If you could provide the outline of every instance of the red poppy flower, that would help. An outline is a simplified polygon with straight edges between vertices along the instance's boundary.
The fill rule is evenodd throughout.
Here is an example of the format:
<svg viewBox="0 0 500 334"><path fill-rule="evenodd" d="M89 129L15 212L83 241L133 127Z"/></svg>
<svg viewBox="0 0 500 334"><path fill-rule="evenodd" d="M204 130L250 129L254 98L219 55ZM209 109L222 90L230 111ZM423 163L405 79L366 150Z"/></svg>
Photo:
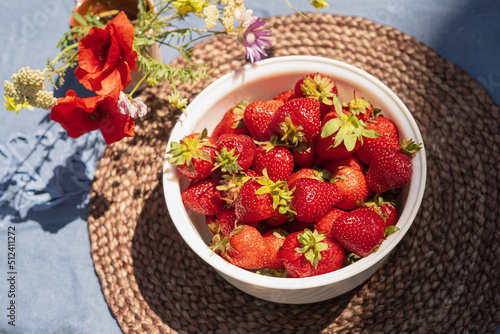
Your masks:
<svg viewBox="0 0 500 334"><path fill-rule="evenodd" d="M105 29L94 27L91 28L87 36L83 38L79 41L79 50L77 56L78 62L78 66L75 70L76 77L86 88L95 92L100 95L113 94L118 95L131 81L131 73L137 70L137 52L132 48L134 39L135 29L126 16L124 12L120 12L115 18L106 25Z"/></svg>
<svg viewBox="0 0 500 334"><path fill-rule="evenodd" d="M101 95L84 98L78 98L74 90L69 90L64 98L59 98L56 105L52 108L50 119L61 124L71 138L77 138L86 133L99 129L102 133L106 143L108 145L125 137L134 137L134 120L128 115L123 114L119 112L117 98L112 95Z"/></svg>

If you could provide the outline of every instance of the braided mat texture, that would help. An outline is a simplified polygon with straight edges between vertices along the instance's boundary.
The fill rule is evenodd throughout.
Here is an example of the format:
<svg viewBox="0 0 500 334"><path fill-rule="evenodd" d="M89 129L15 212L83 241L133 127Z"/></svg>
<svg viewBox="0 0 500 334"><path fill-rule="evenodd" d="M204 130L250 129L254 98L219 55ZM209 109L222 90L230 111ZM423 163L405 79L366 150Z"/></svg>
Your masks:
<svg viewBox="0 0 500 334"><path fill-rule="evenodd" d="M166 87L149 88L141 93L153 111L136 126L136 136L107 147L99 164L92 186L88 220L92 255L107 303L125 333L462 333L492 333L500 323L500 239L499 182L500 109L483 87L462 70L419 42L399 31L361 18L315 14L311 14L307 20L297 15L270 18L267 26L273 28L274 38L270 56L313 55L333 58L356 66L379 78L399 96L412 112L424 136L428 163L428 182L421 209L412 227L392 256L375 275L355 290L329 301L306 305L284 305L259 300L232 287L192 252L181 238L169 217L162 189L162 169L168 136L180 112L167 107L166 98L169 92ZM243 50L221 36L199 43L193 51L198 63L210 62L215 70L210 79L192 88L180 87L190 99L218 77L245 64ZM179 58L174 64L183 64Z"/></svg>

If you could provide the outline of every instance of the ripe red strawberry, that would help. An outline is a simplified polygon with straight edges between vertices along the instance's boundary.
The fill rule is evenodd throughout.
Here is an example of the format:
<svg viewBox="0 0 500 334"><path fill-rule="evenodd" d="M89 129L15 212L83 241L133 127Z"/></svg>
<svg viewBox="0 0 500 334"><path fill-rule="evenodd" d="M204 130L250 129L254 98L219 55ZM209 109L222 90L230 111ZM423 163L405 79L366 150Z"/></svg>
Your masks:
<svg viewBox="0 0 500 334"><path fill-rule="evenodd" d="M304 97L317 99L320 103L321 118L329 112L334 110L334 99L338 99L338 90L332 78L326 75L319 73L311 73L301 78L295 85L295 97L297 98Z"/></svg>
<svg viewBox="0 0 500 334"><path fill-rule="evenodd" d="M274 117L276 112L283 104L283 102L276 100L261 100L255 101L247 105L244 112L244 121L247 128L254 140L261 141L268 141L275 132L273 127Z"/></svg>
<svg viewBox="0 0 500 334"><path fill-rule="evenodd" d="M241 225L231 233L228 244L227 242L225 246L218 247L221 252L221 256L229 262L241 268L248 270L266 268L270 255L269 251L260 232L254 227L247 225Z"/></svg>
<svg viewBox="0 0 500 334"><path fill-rule="evenodd" d="M247 132L247 128L246 127L243 119L244 111L246 107L247 103L240 103L229 109L224 115L220 122L217 124L212 133L212 139L217 140L223 133L243 134Z"/></svg>
<svg viewBox="0 0 500 334"><path fill-rule="evenodd" d="M350 167L344 167L337 171L332 180L339 188L342 193L342 200L337 203L335 207L345 210L350 210L356 208L357 205L369 199L372 193L367 183L365 175L363 172L356 168Z"/></svg>
<svg viewBox="0 0 500 334"><path fill-rule="evenodd" d="M219 234L220 228L219 223L217 217L217 215L206 215L205 218L205 222L209 229L209 230L213 236Z"/></svg>
<svg viewBox="0 0 500 334"><path fill-rule="evenodd" d="M343 268L345 253L341 245L330 235L323 234L317 231L311 232L308 228L302 232L291 233L285 240L282 247L281 255L285 269L289 276L293 278L307 277L319 275L331 272Z"/></svg>
<svg viewBox="0 0 500 334"><path fill-rule="evenodd" d="M311 178L300 178L295 183L295 189L291 203L292 210L296 213L296 219L297 219L306 223L313 223L317 222L335 205L342 199L342 194L340 190L336 185L329 182L324 182Z"/></svg>
<svg viewBox="0 0 500 334"><path fill-rule="evenodd" d="M311 168L315 165L316 157L315 148L312 143L307 143L303 142L298 145L292 148L291 151L295 162L298 166Z"/></svg>
<svg viewBox="0 0 500 334"><path fill-rule="evenodd" d="M221 177L219 183L221 184L216 188L221 191L222 197L230 206L234 206L234 202L237 197L243 183L253 177L258 177L257 173L250 169L232 174L223 174Z"/></svg>
<svg viewBox="0 0 500 334"><path fill-rule="evenodd" d="M384 219L386 226L396 226L398 219L398 215L395 203L390 201L385 201L382 197L377 195L373 200L362 203L362 207L366 208L371 209L380 215Z"/></svg>
<svg viewBox="0 0 500 334"><path fill-rule="evenodd" d="M298 145L301 142L308 142L313 140L319 132L321 123L320 114L320 104L317 99L303 98L296 98L287 102L278 109L275 115L274 124L274 130L278 135L282 141L294 146Z"/></svg>
<svg viewBox="0 0 500 334"><path fill-rule="evenodd" d="M267 267L271 269L283 269L283 261L280 250L288 233L284 230L280 228L275 228L270 230L263 234L264 242L267 246L270 256L269 261L268 259Z"/></svg>
<svg viewBox="0 0 500 334"><path fill-rule="evenodd" d="M310 168L304 167L306 168L302 168L295 172L291 174L287 180L287 184L289 189L293 189L295 187L295 183L298 179L303 178L311 178L316 179L321 181L325 181L330 175L326 175L324 171L320 171L312 168Z"/></svg>
<svg viewBox="0 0 500 334"><path fill-rule="evenodd" d="M373 156L366 176L368 185L373 192L379 194L392 189L399 188L407 184L410 180L413 172L412 159L415 154L420 150L420 144L416 144L411 140L407 142L403 140L399 149L391 147L383 147L378 149Z"/></svg>
<svg viewBox="0 0 500 334"><path fill-rule="evenodd" d="M360 147L365 137L377 137L378 133L371 129L366 129L366 124L358 120L356 116L342 111L340 107L338 112L333 112L326 114L322 121L321 133L315 138L316 153L319 157L325 160L340 159L356 152Z"/></svg>
<svg viewBox="0 0 500 334"><path fill-rule="evenodd" d="M369 255L381 242L385 233L385 222L380 216L372 210L364 208L357 208L338 217L333 224L331 231L332 234L340 243L345 249L363 258Z"/></svg>
<svg viewBox="0 0 500 334"><path fill-rule="evenodd" d="M376 138L364 138L363 145L356 152L357 157L366 164L370 164L373 155L375 151L382 147L389 147L398 148L400 147L398 130L395 124L390 120L382 116L377 116L367 122L367 129L371 129L376 131L381 135Z"/></svg>
<svg viewBox="0 0 500 334"><path fill-rule="evenodd" d="M175 142L171 143L171 148L167 153L172 155L168 161L177 167L178 171L184 176L191 179L203 179L209 176L215 161L216 143L210 136L207 136L207 132L205 128L202 133L193 133L181 139L179 143Z"/></svg>
<svg viewBox="0 0 500 334"><path fill-rule="evenodd" d="M234 205L237 218L242 222L252 222L271 219L277 223L286 221L286 218L290 218L293 213L290 208L290 200L292 196L292 192L288 190L287 185L285 181L273 182L267 174L266 169L263 176L251 179L245 182L240 189L239 193Z"/></svg>
<svg viewBox="0 0 500 334"><path fill-rule="evenodd" d="M265 145L256 147L256 152L252 168L258 175L263 175L263 170L266 169L270 179L274 181L285 180L290 176L293 171L294 165L293 155L287 148L280 146Z"/></svg>
<svg viewBox="0 0 500 334"><path fill-rule="evenodd" d="M288 90L279 94L273 98L273 100L277 100L282 102L285 103L290 100L294 98L295 98L295 91L293 90Z"/></svg>
<svg viewBox="0 0 500 334"><path fill-rule="evenodd" d="M243 184L240 189L234 204L235 206L235 212L238 219L242 222L250 222L268 219L276 214L273 205L272 197L269 193L257 194L257 190L263 186L258 183L256 179L250 179Z"/></svg>
<svg viewBox="0 0 500 334"><path fill-rule="evenodd" d="M212 240L213 245L223 242L224 238L230 237L230 235L235 228L240 225L237 219L233 208L223 208L218 214L214 215L209 215L205 216L205 221L213 237ZM250 223L245 223L256 228L259 222L254 222Z"/></svg>
<svg viewBox="0 0 500 334"><path fill-rule="evenodd" d="M195 212L205 215L214 215L220 212L224 206L224 202L221 197L221 192L217 189L218 183L210 177L200 180L196 180L189 185L181 194L182 201L185 206Z"/></svg>
<svg viewBox="0 0 500 334"><path fill-rule="evenodd" d="M290 214L284 213L280 213L278 212L272 217L266 220L266 222L268 225L273 227L280 226L292 218L291 213Z"/></svg>
<svg viewBox="0 0 500 334"><path fill-rule="evenodd" d="M280 228L284 229L289 234L297 232L303 232L306 228L313 229L313 224L309 224L298 220L294 218L288 221L281 225L280 224Z"/></svg>
<svg viewBox="0 0 500 334"><path fill-rule="evenodd" d="M330 174L335 175L339 169L346 167L351 167L357 169L358 169L362 172L365 173L366 168L363 162L361 162L357 156L352 154L348 156L340 159L327 160L324 166L324 169L328 171Z"/></svg>
<svg viewBox="0 0 500 334"><path fill-rule="evenodd" d="M318 231L323 232L326 234L330 234L331 233L331 229L335 220L343 214L347 212L338 208L334 207L317 222L315 226Z"/></svg>
<svg viewBox="0 0 500 334"><path fill-rule="evenodd" d="M221 169L222 172L226 172L230 174L233 174L238 171L247 169L251 167L255 156L256 150L255 144L252 138L243 134L237 135L230 133L226 133L221 135L217 141L216 162L216 167Z"/></svg>
<svg viewBox="0 0 500 334"><path fill-rule="evenodd" d="M348 111L357 116L361 120L366 122L373 117L374 108L369 102L362 98L357 98L355 97L347 103L343 103L343 110Z"/></svg>
<svg viewBox="0 0 500 334"><path fill-rule="evenodd" d="M217 214L217 219L219 223L219 230L221 234L222 232L223 237L226 237L230 236L231 232L235 229L238 221L235 213L234 209L224 208Z"/></svg>

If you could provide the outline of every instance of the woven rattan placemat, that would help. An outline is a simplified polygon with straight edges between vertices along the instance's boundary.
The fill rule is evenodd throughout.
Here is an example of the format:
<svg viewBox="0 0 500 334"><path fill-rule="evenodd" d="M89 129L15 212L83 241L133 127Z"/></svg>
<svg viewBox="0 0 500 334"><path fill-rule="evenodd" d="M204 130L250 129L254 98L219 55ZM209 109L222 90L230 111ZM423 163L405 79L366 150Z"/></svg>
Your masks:
<svg viewBox="0 0 500 334"><path fill-rule="evenodd" d="M269 18L268 23L274 34L270 56L297 55L314 55L333 58L357 66L378 78L395 91L412 112L423 134L428 162L428 182L421 209L413 225L392 256L374 276L354 291L325 302L306 305L283 305L259 300L232 287L188 248L170 220L162 189L162 169L168 136L180 112L169 108L165 98L169 93L165 87L148 88L141 94L153 111L136 126L136 137L107 146L97 169L92 186L88 220L92 255L106 300L124 332L211 333L492 333L500 323L500 243L499 180L500 110L484 88L462 70L416 40L399 31L361 18L313 14L307 20L297 15ZM194 55L198 63L210 62L215 70L211 79L183 92L191 99L211 82L225 73L244 65L244 53L231 41L218 36L195 46Z"/></svg>

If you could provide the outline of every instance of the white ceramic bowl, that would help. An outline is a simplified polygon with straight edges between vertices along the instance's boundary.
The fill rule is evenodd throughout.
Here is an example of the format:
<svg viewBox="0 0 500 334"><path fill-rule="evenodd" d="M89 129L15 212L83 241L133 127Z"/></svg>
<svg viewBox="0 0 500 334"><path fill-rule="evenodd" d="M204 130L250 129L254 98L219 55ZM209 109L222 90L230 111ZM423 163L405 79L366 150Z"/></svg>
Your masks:
<svg viewBox="0 0 500 334"><path fill-rule="evenodd" d="M206 246L211 239L211 235L205 223L204 217L186 209L181 200L181 192L189 182L180 176L176 169L165 160L163 175L164 194L171 218L182 237L193 251L217 271L223 278L236 287L249 294L262 299L279 303L298 304L317 302L329 299L345 293L361 284L373 275L408 231L419 209L424 192L426 177L426 164L425 151L423 148L413 159L414 173L410 183L398 200L398 205L401 209L398 223L399 231L389 236L375 253L335 272L307 278L278 278L259 275L239 268L225 261ZM416 142L423 143L420 131L410 112L400 99L383 83L371 75L351 65L331 59L309 56L289 56L268 59L239 69L223 76L206 88L194 99L173 129L167 148L173 140L177 142L185 136L195 131L200 132L206 127L210 133L226 111L236 103L243 100L250 101L262 99L271 99L282 91L293 89L296 81L304 75L317 72L331 76L338 85L340 101L347 101L351 99L355 90L358 97L363 97L376 107L382 109L384 115L395 122L400 132L400 136L408 139L413 138Z"/></svg>

